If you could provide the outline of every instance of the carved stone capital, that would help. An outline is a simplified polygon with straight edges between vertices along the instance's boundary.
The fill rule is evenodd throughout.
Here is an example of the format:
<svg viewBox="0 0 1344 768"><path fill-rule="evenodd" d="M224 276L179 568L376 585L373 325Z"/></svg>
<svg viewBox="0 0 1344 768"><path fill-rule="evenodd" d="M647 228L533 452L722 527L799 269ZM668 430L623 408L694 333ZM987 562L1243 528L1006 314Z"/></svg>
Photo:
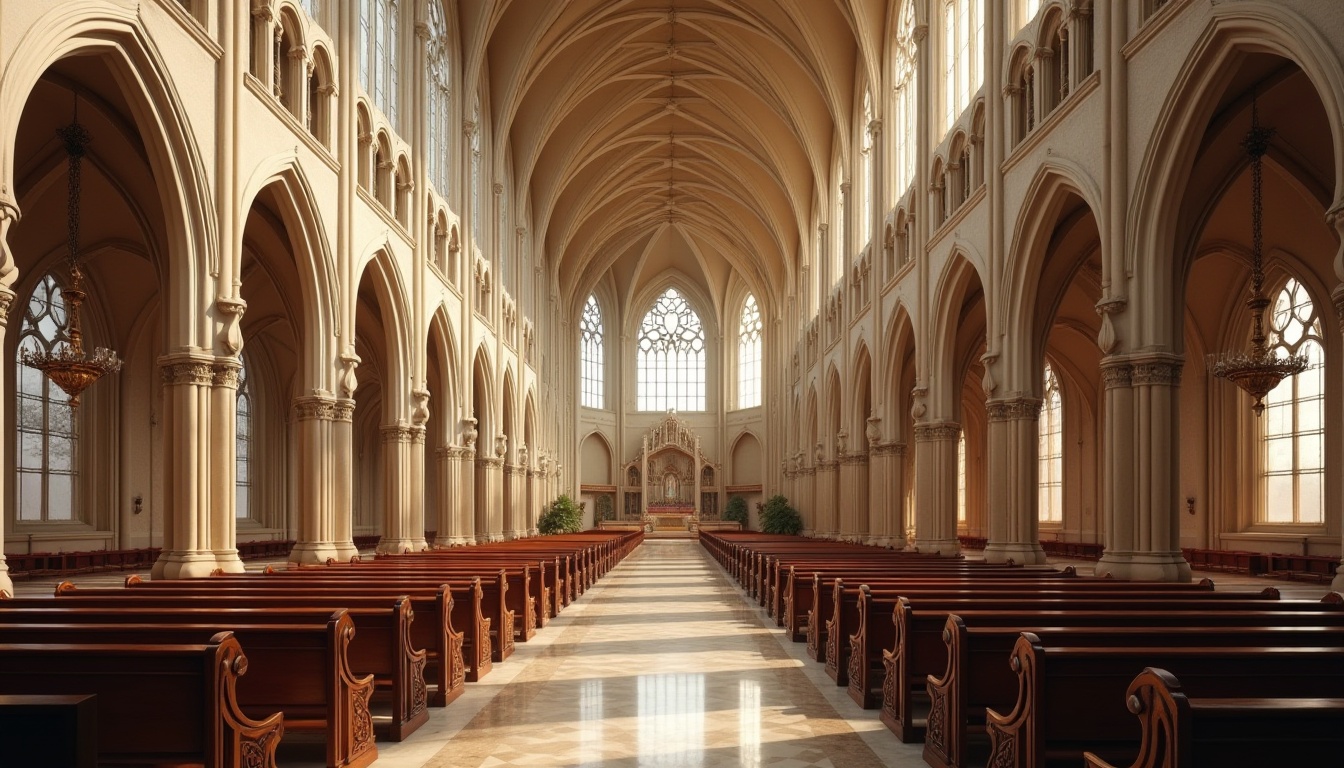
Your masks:
<svg viewBox="0 0 1344 768"><path fill-rule="evenodd" d="M10 311L17 295L7 287L0 285L0 328L6 327Z"/></svg>
<svg viewBox="0 0 1344 768"><path fill-rule="evenodd" d="M340 356L342 367L339 383L341 396L352 399L358 386L358 381L355 370L362 361L352 347Z"/></svg>
<svg viewBox="0 0 1344 768"><path fill-rule="evenodd" d="M1116 361L1109 362L1103 361L1101 367L1102 380L1106 389L1118 388L1131 386L1133 373L1132 366L1126 362Z"/></svg>
<svg viewBox="0 0 1344 768"><path fill-rule="evenodd" d="M164 361L160 360L160 369L163 385L170 386L189 385L208 386L214 383L214 370L211 362L198 360L180 360Z"/></svg>
<svg viewBox="0 0 1344 768"><path fill-rule="evenodd" d="M1038 421L1043 402L1040 398L1024 397L1008 399L988 401L986 406L989 422L1020 420Z"/></svg>
<svg viewBox="0 0 1344 768"><path fill-rule="evenodd" d="M906 451L906 444L901 442L890 442L879 444L873 448L873 454L880 456L894 456L901 457L905 455Z"/></svg>
<svg viewBox="0 0 1344 768"><path fill-rule="evenodd" d="M1342 325L1344 325L1344 283L1335 288L1332 294L1332 299L1337 315ZM0 294L0 303L3 303L3 296ZM0 317L0 323L3 323L3 317Z"/></svg>
<svg viewBox="0 0 1344 768"><path fill-rule="evenodd" d="M1133 363L1132 380L1133 385L1179 387L1181 380L1183 362L1178 360L1148 360Z"/></svg>
<svg viewBox="0 0 1344 768"><path fill-rule="evenodd" d="M8 190L4 185L0 183L0 288L8 289L17 279L17 269L11 248L8 242L8 231L11 225L15 224L20 218L19 209L9 197Z"/></svg>
<svg viewBox="0 0 1344 768"><path fill-rule="evenodd" d="M957 441L961 434L961 426L953 422L943 422L941 423L917 424L914 429L914 435L916 442Z"/></svg>
<svg viewBox="0 0 1344 768"><path fill-rule="evenodd" d="M334 420L344 422L352 422L353 414L356 402L352 399L338 399L335 401Z"/></svg>
<svg viewBox="0 0 1344 768"><path fill-rule="evenodd" d="M426 424L430 416L428 404L431 394L428 389L418 388L412 391L412 397L414 404L411 420L414 425L422 427Z"/></svg>
<svg viewBox="0 0 1344 768"><path fill-rule="evenodd" d="M424 428L401 423L395 424L383 425L379 428L383 443L406 443L423 442L424 436Z"/></svg>
<svg viewBox="0 0 1344 768"><path fill-rule="evenodd" d="M869 459L869 454L865 452L856 452L843 455L839 459L839 463L843 465L858 466L858 465L867 466Z"/></svg>
<svg viewBox="0 0 1344 768"><path fill-rule="evenodd" d="M214 364L212 368L212 384L216 387L224 387L236 390L240 383L242 363L235 359L224 359Z"/></svg>
<svg viewBox="0 0 1344 768"><path fill-rule="evenodd" d="M292 405L297 419L303 421L316 419L329 421L336 420L337 402L334 398L323 396L306 396L294 399Z"/></svg>

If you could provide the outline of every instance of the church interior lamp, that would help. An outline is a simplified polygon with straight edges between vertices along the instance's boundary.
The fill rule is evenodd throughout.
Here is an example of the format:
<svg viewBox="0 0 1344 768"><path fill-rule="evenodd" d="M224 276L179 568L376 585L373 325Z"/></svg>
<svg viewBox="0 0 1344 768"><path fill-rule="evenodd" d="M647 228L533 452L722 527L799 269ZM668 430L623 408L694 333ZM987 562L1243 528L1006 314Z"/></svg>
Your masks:
<svg viewBox="0 0 1344 768"><path fill-rule="evenodd" d="M1258 418L1265 409L1263 398L1285 378L1302 372L1309 366L1309 360L1306 354L1282 355L1268 345L1264 325L1264 313L1271 301L1263 293L1264 276L1262 252L1262 160L1274 130L1259 125L1256 105L1252 103L1252 126L1242 144L1251 160L1252 184L1252 257L1251 294L1245 303L1251 314L1251 346L1245 351L1230 351L1208 356L1213 376L1231 381L1254 398L1253 409Z"/></svg>
<svg viewBox="0 0 1344 768"><path fill-rule="evenodd" d="M76 120L58 132L68 153L68 200L67 204L69 284L63 289L66 311L65 342L49 352L24 349L21 357L23 364L41 371L67 394L72 408L79 405L81 393L104 375L120 370L122 362L114 351L99 346L89 358L83 349L80 308L87 296L83 286L83 274L78 263L80 218L81 166L90 139L88 131Z"/></svg>

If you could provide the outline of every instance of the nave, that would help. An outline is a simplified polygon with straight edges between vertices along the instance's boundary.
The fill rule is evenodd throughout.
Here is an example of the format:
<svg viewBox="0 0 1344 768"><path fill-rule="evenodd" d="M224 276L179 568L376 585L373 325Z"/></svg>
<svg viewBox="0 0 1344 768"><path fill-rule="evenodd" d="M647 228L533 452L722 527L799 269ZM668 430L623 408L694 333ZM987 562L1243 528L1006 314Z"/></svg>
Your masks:
<svg viewBox="0 0 1344 768"><path fill-rule="evenodd" d="M430 722L402 744L380 742L376 768L456 768L468 766L587 766L592 768L730 766L922 766L921 745L903 745L878 721L876 711L861 711L806 657L803 645L789 643L740 592L694 540L648 540L529 643L519 644L513 657L444 710L433 710Z"/></svg>

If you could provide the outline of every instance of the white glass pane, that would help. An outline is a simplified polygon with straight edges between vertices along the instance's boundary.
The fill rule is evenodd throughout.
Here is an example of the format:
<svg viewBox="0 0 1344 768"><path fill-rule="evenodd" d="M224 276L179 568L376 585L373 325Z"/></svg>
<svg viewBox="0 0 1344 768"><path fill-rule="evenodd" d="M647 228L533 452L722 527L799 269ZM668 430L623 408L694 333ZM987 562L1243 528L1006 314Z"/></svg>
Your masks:
<svg viewBox="0 0 1344 768"><path fill-rule="evenodd" d="M238 485L236 488L236 518L243 519L249 517L249 488L245 485Z"/></svg>
<svg viewBox="0 0 1344 768"><path fill-rule="evenodd" d="M17 398L16 405L17 426L21 429L41 431L44 425L43 401L33 397L21 396Z"/></svg>
<svg viewBox="0 0 1344 768"><path fill-rule="evenodd" d="M1324 521L1323 474L1316 472L1310 472L1299 475L1297 503L1300 523L1319 524Z"/></svg>
<svg viewBox="0 0 1344 768"><path fill-rule="evenodd" d="M1266 462L1265 467L1268 472L1289 472L1293 469L1292 438L1279 438L1266 441Z"/></svg>
<svg viewBox="0 0 1344 768"><path fill-rule="evenodd" d="M39 433L33 433L23 432L20 439L20 450L18 460L18 466L24 468L39 469L43 468L43 447L44 437Z"/></svg>
<svg viewBox="0 0 1344 768"><path fill-rule="evenodd" d="M1298 450L1297 469L1315 469L1323 466L1323 435L1317 433L1298 437Z"/></svg>
<svg viewBox="0 0 1344 768"><path fill-rule="evenodd" d="M1266 489L1267 493L1265 515L1265 521L1273 523L1289 523L1293 521L1293 479L1291 475L1271 475L1266 477Z"/></svg>
<svg viewBox="0 0 1344 768"><path fill-rule="evenodd" d="M61 471L69 471L73 470L74 450L74 442L72 438L52 436L49 440L48 445L49 451L48 458L50 470Z"/></svg>
<svg viewBox="0 0 1344 768"><path fill-rule="evenodd" d="M63 474L50 474L48 478L47 520L73 520L72 510L72 476Z"/></svg>
<svg viewBox="0 0 1344 768"><path fill-rule="evenodd" d="M29 472L20 472L18 493L19 519L24 520L41 520L42 514L42 478L40 474Z"/></svg>
<svg viewBox="0 0 1344 768"><path fill-rule="evenodd" d="M1276 403L1271 398L1277 393L1271 393L1271 397L1266 398L1267 406L1262 416L1264 420L1264 434L1269 437L1287 434L1292 431L1292 415L1291 406L1285 403L1283 398L1279 398Z"/></svg>
<svg viewBox="0 0 1344 768"><path fill-rule="evenodd" d="M1323 413L1323 400L1318 398L1298 402L1298 430L1302 432L1312 432L1322 429Z"/></svg>

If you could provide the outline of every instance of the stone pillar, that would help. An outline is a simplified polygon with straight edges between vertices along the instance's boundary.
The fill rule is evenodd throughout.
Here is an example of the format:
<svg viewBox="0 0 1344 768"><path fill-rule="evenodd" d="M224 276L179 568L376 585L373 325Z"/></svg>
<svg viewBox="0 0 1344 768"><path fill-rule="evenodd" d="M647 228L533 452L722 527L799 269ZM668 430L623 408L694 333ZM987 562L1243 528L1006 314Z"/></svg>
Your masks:
<svg viewBox="0 0 1344 768"><path fill-rule="evenodd" d="M535 536L539 535L538 526L539 513L538 509L539 501L539 473L530 467L525 470L526 474L526 499L525 503L526 515L526 536Z"/></svg>
<svg viewBox="0 0 1344 768"><path fill-rule="evenodd" d="M1332 293L1332 297L1337 316L1340 320L1340 326L1344 329L1344 283L1340 283ZM1342 556L1340 565L1330 587L1332 591L1344 593L1344 556ZM1344 205L1332 212L1330 219L1341 232L1344 237ZM1336 271L1339 277L1344 278L1344 247L1341 247L1340 254L1335 260ZM4 579L3 560L0 560L0 583ZM1331 382L1326 382L1327 392L1331 386ZM1344 543L1340 551L1344 554ZM1340 386L1337 381L1334 386ZM1344 238L1340 241L1344 245Z"/></svg>
<svg viewBox="0 0 1344 768"><path fill-rule="evenodd" d="M838 462L825 460L823 445L819 442L816 447L816 460L814 480L814 507L816 511L816 536L828 539L836 539L840 533L835 502Z"/></svg>
<svg viewBox="0 0 1344 768"><path fill-rule="evenodd" d="M333 483L338 482L337 441L334 428L337 418L338 400L328 394L296 398L293 403L295 422L297 493L297 522L296 543L289 557L290 562L301 564L323 564L329 558L342 559L337 551L335 518L339 515L338 492ZM350 509L348 503L345 508L348 519Z"/></svg>
<svg viewBox="0 0 1344 768"><path fill-rule="evenodd" d="M882 547L904 546L905 542L902 508L904 490L905 444L896 442L875 444L871 454L869 512L869 543Z"/></svg>
<svg viewBox="0 0 1344 768"><path fill-rule="evenodd" d="M0 204L0 252L0 272L12 265L4 232L18 215L8 207ZM0 349L6 339L8 318L17 295L6 285L0 282ZM0 594L13 597L14 590L2 546L0 546ZM7 401L11 385L6 374L13 369L11 365L0 365L0 402ZM13 472L0 472L0 494L12 493ZM5 460L7 452L13 450L14 441L10 439L0 439L0 467L10 466ZM3 415L6 409L0 409L0 435L15 435L15 428L12 423L5 427ZM5 515L0 513L0 545L4 542Z"/></svg>
<svg viewBox="0 0 1344 768"><path fill-rule="evenodd" d="M456 529L461 537L463 544L476 544L478 531L475 520L475 501L478 491L476 483L476 452L473 444L462 448L455 453L456 484L458 491L452 495L451 504L452 509L451 513Z"/></svg>
<svg viewBox="0 0 1344 768"><path fill-rule="evenodd" d="M839 459L839 485L843 519L841 525L841 539L858 544L871 539L871 531L869 527L869 457L868 453L852 452L846 454Z"/></svg>
<svg viewBox="0 0 1344 768"><path fill-rule="evenodd" d="M809 536L820 537L821 526L820 513L816 500L816 467L801 465L798 471L798 478L800 491L798 504L804 509L808 510L804 533Z"/></svg>
<svg viewBox="0 0 1344 768"><path fill-rule="evenodd" d="M201 353L185 352L161 357L159 362L163 385L164 495L166 509L162 552L152 568L151 577L155 579L176 579L208 576L217 567L212 538L215 528L212 521L211 478L212 437L210 420L215 358Z"/></svg>
<svg viewBox="0 0 1344 768"><path fill-rule="evenodd" d="M475 538L478 543L501 541L503 529L501 487L503 463L502 458L486 457L478 457L475 462Z"/></svg>
<svg viewBox="0 0 1344 768"><path fill-rule="evenodd" d="M918 480L915 484L915 547L921 552L937 552L942 555L957 555L960 550L956 533L957 503L957 446L961 431L960 425L954 422L928 422L915 425L915 472Z"/></svg>
<svg viewBox="0 0 1344 768"><path fill-rule="evenodd" d="M227 573L241 573L245 570L236 546L236 437L237 392L241 363L232 357L217 361L212 369L211 418L210 434L215 435L210 456L211 544L217 567Z"/></svg>
<svg viewBox="0 0 1344 768"><path fill-rule="evenodd" d="M423 487L417 492L411 488L417 473L413 447L418 441L423 446L423 429L401 423L381 426L383 477L383 533L377 549L378 553L398 553L419 551L423 546L423 524L417 537L412 520L417 497L423 506Z"/></svg>
<svg viewBox="0 0 1344 768"><path fill-rule="evenodd" d="M355 405L354 397L342 397L335 400L330 429L330 446L331 456L329 463L331 474L325 482L331 487L329 518L329 534L336 553L336 560L348 562L359 554L353 542L354 452L353 416Z"/></svg>
<svg viewBox="0 0 1344 768"><path fill-rule="evenodd" d="M1140 356L1116 357L1103 360L1103 378L1106 384L1104 494L1107 534L1105 551L1096 568L1096 574L1131 580L1190 581L1190 570L1180 551L1179 449L1178 442L1178 399L1182 360L1178 354L1152 353Z"/></svg>
<svg viewBox="0 0 1344 768"><path fill-rule="evenodd" d="M1038 478L1039 418L1042 402L1039 398L1021 397L1010 399L991 400L987 405L988 419L988 488L995 489L988 496L988 540L984 558L989 562L1001 563L1009 561L1024 565L1045 563L1046 556L1039 542L1039 482Z"/></svg>

